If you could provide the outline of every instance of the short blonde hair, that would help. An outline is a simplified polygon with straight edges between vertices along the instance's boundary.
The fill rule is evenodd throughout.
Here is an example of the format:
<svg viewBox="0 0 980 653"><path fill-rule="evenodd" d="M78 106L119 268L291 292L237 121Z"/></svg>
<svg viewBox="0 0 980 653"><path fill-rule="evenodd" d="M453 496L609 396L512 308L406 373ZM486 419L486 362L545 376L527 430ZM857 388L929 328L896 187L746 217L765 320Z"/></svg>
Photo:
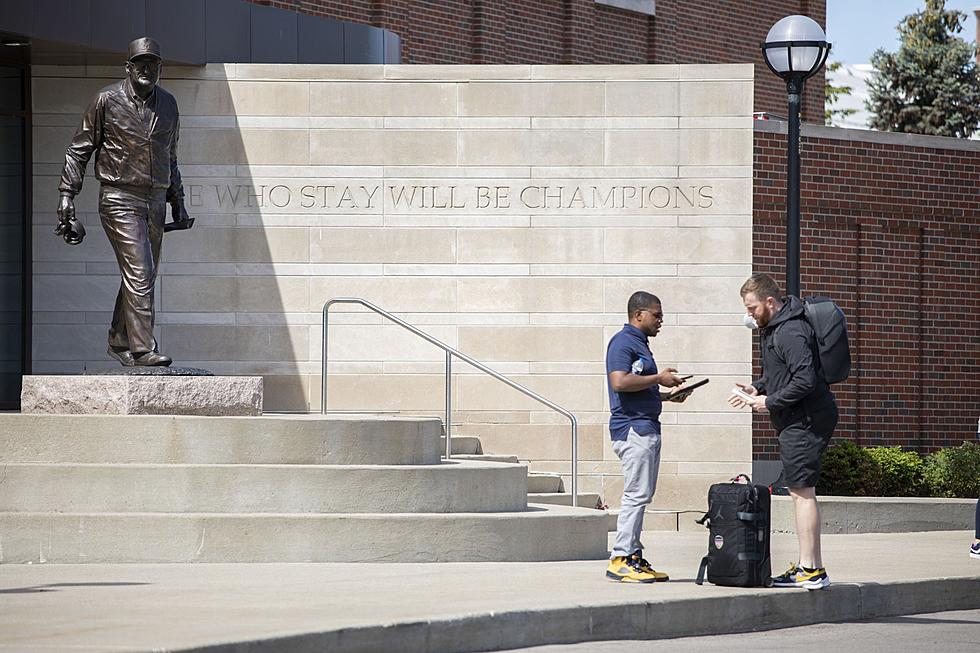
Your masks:
<svg viewBox="0 0 980 653"><path fill-rule="evenodd" d="M776 283L768 274L758 273L753 275L742 284L740 291L740 295L744 298L747 294L752 293L761 301L765 301L767 298L772 297L778 300L781 296L781 292L779 287Z"/></svg>

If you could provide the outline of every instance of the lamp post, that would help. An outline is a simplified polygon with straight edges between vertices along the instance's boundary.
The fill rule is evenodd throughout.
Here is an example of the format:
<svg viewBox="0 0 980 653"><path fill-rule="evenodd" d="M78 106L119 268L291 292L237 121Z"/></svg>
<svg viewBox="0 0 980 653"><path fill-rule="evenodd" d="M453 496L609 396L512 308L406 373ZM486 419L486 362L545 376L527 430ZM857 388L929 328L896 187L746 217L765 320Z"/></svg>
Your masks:
<svg viewBox="0 0 980 653"><path fill-rule="evenodd" d="M831 46L819 24L810 18L802 15L792 15L783 18L772 26L761 46L768 67L777 75L786 81L789 107L788 120L787 219L786 290L789 295L800 296L800 153L799 142L801 101L806 79L818 72L827 59Z"/></svg>

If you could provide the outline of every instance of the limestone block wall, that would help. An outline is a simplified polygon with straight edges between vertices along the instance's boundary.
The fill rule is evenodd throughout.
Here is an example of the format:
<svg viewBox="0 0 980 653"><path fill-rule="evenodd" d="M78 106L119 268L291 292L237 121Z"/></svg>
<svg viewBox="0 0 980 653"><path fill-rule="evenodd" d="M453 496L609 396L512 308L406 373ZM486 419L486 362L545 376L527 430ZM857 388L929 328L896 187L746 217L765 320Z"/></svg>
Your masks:
<svg viewBox="0 0 980 653"><path fill-rule="evenodd" d="M224 373L264 375L266 410L320 410L321 307L328 298L351 294L374 302L575 412L580 421L580 487L617 503L622 484L618 461L608 445L604 357L606 341L623 325L628 294L642 288L662 297L667 325L652 344L657 361L713 380L685 404L666 408L663 463L656 507L701 507L707 484L750 468L750 415L731 411L723 400L733 381L751 373L750 333L742 327L738 287L750 271L752 258L752 65L568 66L358 66L212 65L197 69L165 69L161 84L176 96L181 110L180 163L194 230L166 235L157 300L158 343L178 362ZM91 172L76 207L90 234L83 245L70 248L52 234L63 152L91 95L123 74L121 67L34 67L34 372L61 373L111 365L104 353L107 324L120 280L96 211L97 184ZM444 353L360 308L340 306L330 327L330 409L438 414L444 407ZM568 422L499 383L456 363L454 381L456 432L480 435L487 451L517 454L535 470L569 472Z"/></svg>

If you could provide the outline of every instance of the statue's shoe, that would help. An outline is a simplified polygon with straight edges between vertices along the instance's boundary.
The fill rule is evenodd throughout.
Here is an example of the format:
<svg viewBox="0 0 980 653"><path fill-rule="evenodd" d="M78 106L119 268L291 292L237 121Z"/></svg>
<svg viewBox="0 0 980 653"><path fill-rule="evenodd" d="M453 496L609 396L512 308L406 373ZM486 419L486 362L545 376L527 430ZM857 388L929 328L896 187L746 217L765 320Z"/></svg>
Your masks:
<svg viewBox="0 0 980 653"><path fill-rule="evenodd" d="M147 352L133 358L134 365L139 366L167 366L171 365L172 361L170 357L154 351Z"/></svg>
<svg viewBox="0 0 980 653"><path fill-rule="evenodd" d="M127 349L109 346L107 350L108 355L120 362L124 366L133 366L135 365L132 353Z"/></svg>

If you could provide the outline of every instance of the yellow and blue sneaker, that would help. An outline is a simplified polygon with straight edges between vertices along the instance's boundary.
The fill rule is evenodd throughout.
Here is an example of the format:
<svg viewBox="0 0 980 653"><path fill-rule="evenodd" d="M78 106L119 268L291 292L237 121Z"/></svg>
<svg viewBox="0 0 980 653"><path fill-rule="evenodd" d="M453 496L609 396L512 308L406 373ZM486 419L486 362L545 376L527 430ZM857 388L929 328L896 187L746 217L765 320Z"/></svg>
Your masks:
<svg viewBox="0 0 980 653"><path fill-rule="evenodd" d="M798 587L810 590L815 590L829 587L830 583L828 574L824 568L817 568L810 570L804 568L797 563L792 563L787 571L771 580L773 587Z"/></svg>
<svg viewBox="0 0 980 653"><path fill-rule="evenodd" d="M645 583L653 583L657 581L656 572L648 571L644 570L633 556L627 557L615 557L610 560L606 573L606 577L611 580L618 582Z"/></svg>

